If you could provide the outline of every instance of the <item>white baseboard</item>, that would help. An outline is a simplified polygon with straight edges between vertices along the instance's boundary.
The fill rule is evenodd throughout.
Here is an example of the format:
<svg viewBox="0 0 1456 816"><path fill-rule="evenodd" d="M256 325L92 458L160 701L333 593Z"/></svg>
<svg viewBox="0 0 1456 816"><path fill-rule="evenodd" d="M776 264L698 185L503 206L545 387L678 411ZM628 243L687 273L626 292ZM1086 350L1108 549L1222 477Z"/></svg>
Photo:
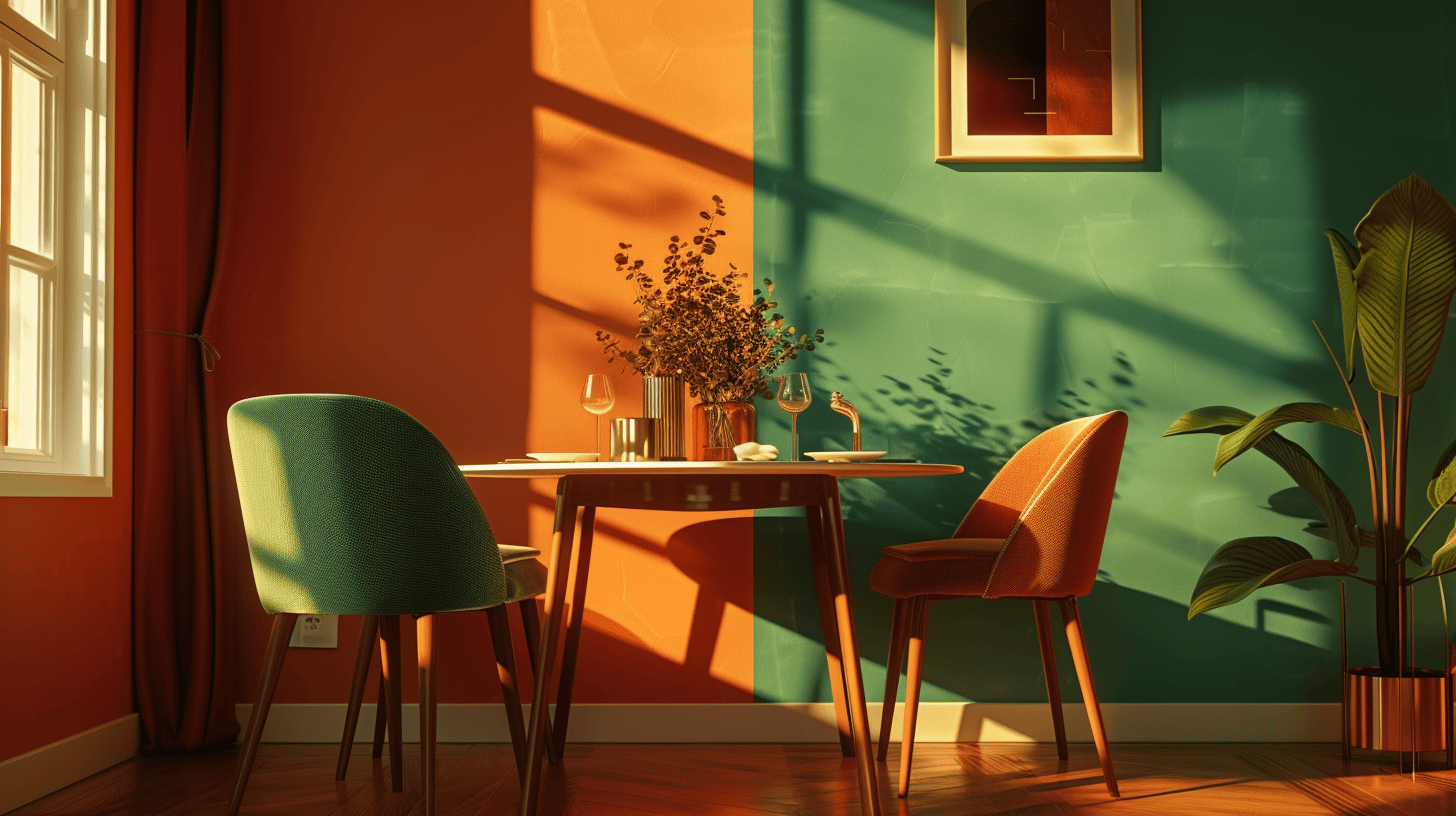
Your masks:
<svg viewBox="0 0 1456 816"><path fill-rule="evenodd" d="M570 736L572 743L827 743L838 741L832 704L577 704L571 709ZM1110 739L1117 742L1339 742L1339 703L1133 703L1101 706ZM917 742L1051 742L1054 738L1048 706L1042 703L922 703L917 720ZM336 742L341 738L345 709L344 704L274 704L262 738L266 742ZM509 742L504 712L499 704L440 704L438 730L440 742ZM1067 704L1064 709L1069 741L1091 742L1091 733L1082 704ZM375 706L363 706L355 740L372 740ZM418 742L418 707L404 706L405 742ZM877 731L882 705L869 703L871 727ZM253 706L238 705L237 716L245 727ZM897 712L892 738L898 740L903 717Z"/></svg>
<svg viewBox="0 0 1456 816"><path fill-rule="evenodd" d="M6 813L137 755L140 747L139 715L133 713L0 763L0 813Z"/></svg>

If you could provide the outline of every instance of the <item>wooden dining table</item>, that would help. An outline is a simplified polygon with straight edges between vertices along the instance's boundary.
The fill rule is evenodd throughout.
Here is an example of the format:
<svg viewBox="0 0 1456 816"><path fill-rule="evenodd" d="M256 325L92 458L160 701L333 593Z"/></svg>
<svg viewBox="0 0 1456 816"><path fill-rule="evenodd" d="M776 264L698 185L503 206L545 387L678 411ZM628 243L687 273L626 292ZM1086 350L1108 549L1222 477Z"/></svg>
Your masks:
<svg viewBox="0 0 1456 816"><path fill-rule="evenodd" d="M556 478L557 482L555 519L544 607L542 643L537 655L520 815L535 816L539 808L543 752L548 740L560 748L565 743L597 507L683 511L713 511L805 507L813 571L842 754L856 759L862 813L871 816L881 812L853 614L838 480L849 478L897 478L959 474L964 469L956 465L894 462L768 462L617 462L509 463L460 466L465 476L508 479ZM560 653L554 725L548 726L547 698Z"/></svg>

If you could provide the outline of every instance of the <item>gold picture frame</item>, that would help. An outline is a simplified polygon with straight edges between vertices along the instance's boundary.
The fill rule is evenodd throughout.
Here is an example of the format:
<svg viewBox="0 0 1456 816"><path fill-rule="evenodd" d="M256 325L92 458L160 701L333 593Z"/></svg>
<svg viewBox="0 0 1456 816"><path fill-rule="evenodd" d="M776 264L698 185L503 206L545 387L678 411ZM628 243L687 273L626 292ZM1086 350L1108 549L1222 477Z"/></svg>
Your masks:
<svg viewBox="0 0 1456 816"><path fill-rule="evenodd" d="M1144 160L1142 79L1141 0L935 0L936 99L935 161L942 163L983 162L1137 162Z"/></svg>

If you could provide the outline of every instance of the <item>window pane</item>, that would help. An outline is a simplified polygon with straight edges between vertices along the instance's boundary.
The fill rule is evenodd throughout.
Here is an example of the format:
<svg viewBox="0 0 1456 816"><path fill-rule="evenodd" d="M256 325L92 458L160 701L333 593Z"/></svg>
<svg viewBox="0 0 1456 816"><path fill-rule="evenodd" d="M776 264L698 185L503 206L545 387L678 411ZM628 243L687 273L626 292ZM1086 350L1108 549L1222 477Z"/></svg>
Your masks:
<svg viewBox="0 0 1456 816"><path fill-rule="evenodd" d="M11 244L53 258L51 215L54 85L18 61L12 60L11 183Z"/></svg>
<svg viewBox="0 0 1456 816"><path fill-rule="evenodd" d="M45 356L42 341L49 331L49 282L33 270L12 264L9 270L9 292L10 296L6 396L8 411L8 445L13 448L42 449L44 421Z"/></svg>
<svg viewBox="0 0 1456 816"><path fill-rule="evenodd" d="M56 36L55 19L55 0L8 0L9 6L28 20L52 36Z"/></svg>

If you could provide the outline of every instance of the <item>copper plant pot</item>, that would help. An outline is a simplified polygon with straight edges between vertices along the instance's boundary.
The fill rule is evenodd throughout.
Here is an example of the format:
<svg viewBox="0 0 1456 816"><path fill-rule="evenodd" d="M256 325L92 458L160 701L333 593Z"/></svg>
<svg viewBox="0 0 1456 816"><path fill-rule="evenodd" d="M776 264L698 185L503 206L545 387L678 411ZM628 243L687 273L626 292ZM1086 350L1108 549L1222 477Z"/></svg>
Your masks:
<svg viewBox="0 0 1456 816"><path fill-rule="evenodd" d="M1375 666L1348 669L1345 679L1348 703L1348 745L1352 747L1391 751L1437 751L1446 749L1447 719L1450 715L1445 677L1440 670L1414 668L1414 676L1383 676ZM1411 736L1413 729L1416 737L1413 749Z"/></svg>

